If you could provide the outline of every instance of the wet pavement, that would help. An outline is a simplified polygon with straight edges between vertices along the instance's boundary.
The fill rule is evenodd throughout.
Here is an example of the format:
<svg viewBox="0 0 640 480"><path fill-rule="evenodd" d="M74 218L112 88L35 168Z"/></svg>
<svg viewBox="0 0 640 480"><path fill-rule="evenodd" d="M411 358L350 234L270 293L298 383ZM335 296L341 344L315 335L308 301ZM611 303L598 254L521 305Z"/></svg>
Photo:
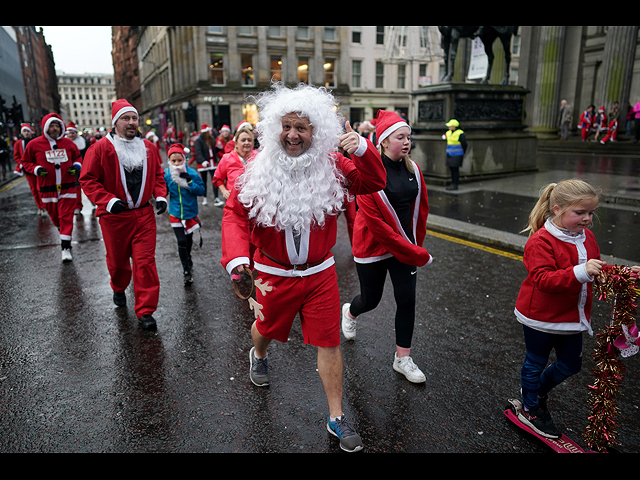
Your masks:
<svg viewBox="0 0 640 480"><path fill-rule="evenodd" d="M158 217L157 261L161 285L157 332L140 331L132 308L118 309L112 303L99 225L86 198L82 215L75 218L72 264L60 263L59 237L48 219L37 216L25 181L0 188L0 206L4 212L0 230L0 419L0 452L208 453L338 453L340 448L325 428L327 407L315 363L315 349L304 346L299 326L295 324L288 343L271 345L272 385L264 390L253 386L247 377L252 311L236 297L219 260L222 210L212 206L201 207L203 249L193 248L195 284L183 287L174 235L166 217ZM391 369L394 348L393 317L396 308L389 283L379 308L360 318L357 340L342 344L345 367L344 408L363 438L366 453L549 453L548 449L513 426L502 414L507 399L517 395L524 348L521 329L513 314L515 298L526 273L519 259L447 240L436 234L441 232L517 252L522 211L527 213L539 187L551 177L590 173L543 169L533 175L465 184L456 195L429 186L433 214L426 244L436 261L418 272L417 326L411 355L428 377L425 385L412 385ZM589 415L588 396L596 337L585 337L584 370L554 391L550 404L556 423L579 444ZM640 453L640 381L640 358L629 358L618 419L619 451ZM359 291L344 220L341 216L338 242L334 250L342 302L349 302ZM637 226L621 214L634 211L634 207L615 205L616 225L611 234L613 248L623 244L624 237L636 237ZM599 331L610 318L609 306L596 301L593 317L594 328ZM610 186L615 179L633 184L639 177L609 173ZM133 304L131 286L126 297Z"/></svg>

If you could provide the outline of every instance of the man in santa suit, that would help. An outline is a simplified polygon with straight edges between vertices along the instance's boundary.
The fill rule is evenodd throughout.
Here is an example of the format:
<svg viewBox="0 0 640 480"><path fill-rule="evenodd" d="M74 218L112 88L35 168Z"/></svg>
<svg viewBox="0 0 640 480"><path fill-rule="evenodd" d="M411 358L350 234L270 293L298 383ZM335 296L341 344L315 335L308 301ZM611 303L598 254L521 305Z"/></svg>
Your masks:
<svg viewBox="0 0 640 480"><path fill-rule="evenodd" d="M253 348L250 353L250 379L257 386L269 386L267 348L272 340L286 343L295 316L300 314L304 342L318 348L317 366L329 405L328 431L340 438L340 447L347 451L362 450L362 442L352 425L342 414L342 356L340 348L340 302L333 256L330 252L336 241L338 216L347 192L354 194L374 193L385 187L386 175L380 156L371 143L346 126L348 133L344 134L334 98L326 89L302 85L293 90L276 83L273 89L262 94L258 100L261 113L258 128L263 149L240 176L224 210L222 228L222 264L230 274L237 274L250 265L251 244L255 245L254 264L258 273L256 298L252 306L257 319L252 327ZM350 159L336 152L339 145L350 155Z"/></svg>
<svg viewBox="0 0 640 480"><path fill-rule="evenodd" d="M15 142L13 149L15 162L16 166L14 170L14 174L21 176L26 175L27 180L35 202L38 209L38 214L42 216L48 215L40 196L37 185L37 178L32 174L25 174L22 164L22 155L23 155L27 144L32 140L34 132L30 125L25 123L21 125L21 134L22 138Z"/></svg>
<svg viewBox="0 0 640 480"><path fill-rule="evenodd" d="M137 110L125 100L119 100L113 103L112 112L113 130L101 141L89 148L86 155L80 181L86 196L97 206L96 214L99 218L106 250L107 267L110 272L114 303L120 307L126 306L125 291L133 278L136 315L143 329L156 329L156 322L153 315L157 307L159 296L159 281L155 260L156 238L156 224L154 212L149 200L154 197L158 214L163 214L167 207L166 196L167 192L161 158L156 147L138 133L139 119Z"/></svg>
<svg viewBox="0 0 640 480"><path fill-rule="evenodd" d="M42 127L43 135L32 140L28 143L22 156L22 165L25 171L36 176L40 197L53 223L58 229L60 233L62 252L62 262L72 261L71 246L74 212L77 196L77 183L76 175L82 165L82 159L79 150L73 142L65 137L65 126L63 120L57 113L47 114L43 119Z"/></svg>

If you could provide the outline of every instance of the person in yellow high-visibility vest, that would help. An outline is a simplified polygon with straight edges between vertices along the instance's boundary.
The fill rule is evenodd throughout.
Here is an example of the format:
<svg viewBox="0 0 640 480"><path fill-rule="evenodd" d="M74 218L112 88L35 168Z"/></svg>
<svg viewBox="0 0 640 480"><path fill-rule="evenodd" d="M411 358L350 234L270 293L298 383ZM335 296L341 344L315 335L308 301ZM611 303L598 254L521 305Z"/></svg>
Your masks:
<svg viewBox="0 0 640 480"><path fill-rule="evenodd" d="M446 158L446 165L450 168L452 179L451 185L446 190L457 190L459 181L459 170L462 165L463 159L467 149L467 143L464 131L460 129L460 125L458 121L454 119L445 124L449 129L442 138L447 141Z"/></svg>

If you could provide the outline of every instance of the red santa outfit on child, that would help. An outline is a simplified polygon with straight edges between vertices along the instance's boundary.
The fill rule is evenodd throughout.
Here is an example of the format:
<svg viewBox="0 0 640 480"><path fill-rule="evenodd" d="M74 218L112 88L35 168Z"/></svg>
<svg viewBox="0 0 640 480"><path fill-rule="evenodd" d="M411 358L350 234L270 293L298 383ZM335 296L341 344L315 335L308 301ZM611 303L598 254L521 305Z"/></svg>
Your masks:
<svg viewBox="0 0 640 480"><path fill-rule="evenodd" d="M62 261L71 261L71 241L72 237L74 212L77 196L77 184L76 174L82 165L82 159L76 145L70 140L65 137L65 125L58 113L47 114L43 119L43 135L32 140L28 143L22 158L22 165L25 171L36 176L38 189L41 199L54 225L59 229L62 246ZM52 138L48 132L53 122L60 124L60 135L56 138Z"/></svg>
<svg viewBox="0 0 640 480"><path fill-rule="evenodd" d="M123 307L126 303L124 292L133 278L135 301L135 313L144 328L155 328L156 324L152 316L157 307L159 296L159 281L155 260L156 238L156 220L150 201L154 196L159 215L167 209L166 196L167 192L161 158L155 145L139 136L131 139L120 137L116 127L102 140L90 148L85 157L85 167L81 174L80 181L86 196L97 206L96 214L99 218L106 250L106 258L116 305ZM113 126L126 113L134 114L137 126L137 110L124 100L119 100L113 103ZM130 266L133 259L133 272Z"/></svg>

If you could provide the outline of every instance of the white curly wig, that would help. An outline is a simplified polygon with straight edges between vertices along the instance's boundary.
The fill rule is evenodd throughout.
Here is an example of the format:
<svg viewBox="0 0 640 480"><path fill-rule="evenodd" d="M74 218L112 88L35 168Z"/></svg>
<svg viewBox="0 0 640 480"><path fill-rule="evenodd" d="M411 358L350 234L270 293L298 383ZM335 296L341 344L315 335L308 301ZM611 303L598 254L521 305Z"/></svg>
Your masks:
<svg viewBox="0 0 640 480"><path fill-rule="evenodd" d="M255 99L260 111L260 119L256 126L263 149L247 166L245 172L236 183L239 201L249 209L249 216L263 227L274 227L281 230L291 227L296 231L309 230L313 224L324 226L326 215L334 215L341 211L346 191L343 185L344 178L336 167L335 155L343 129L336 100L330 92L323 87L318 88L302 84L292 90L279 82ZM313 129L311 144L307 151L296 157L288 156L279 138L282 131L282 117L290 113L295 113L309 120Z"/></svg>

